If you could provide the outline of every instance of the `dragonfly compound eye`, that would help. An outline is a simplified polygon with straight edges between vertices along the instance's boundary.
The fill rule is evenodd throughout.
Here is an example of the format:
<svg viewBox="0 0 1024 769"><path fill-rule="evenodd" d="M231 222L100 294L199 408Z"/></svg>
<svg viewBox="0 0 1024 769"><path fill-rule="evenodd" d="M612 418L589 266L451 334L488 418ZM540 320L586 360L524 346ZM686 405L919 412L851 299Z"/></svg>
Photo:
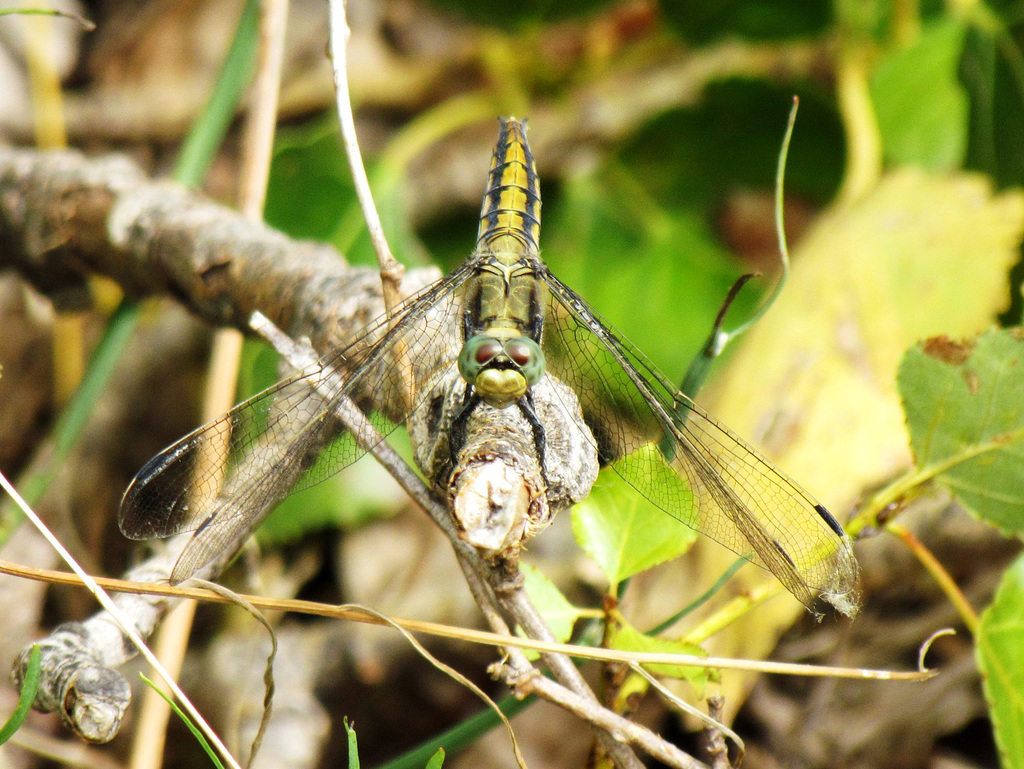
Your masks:
<svg viewBox="0 0 1024 769"><path fill-rule="evenodd" d="M491 338L489 339L485 338L480 344L476 346L476 352L474 358L477 363L481 365L485 365L502 353L503 349L501 344L498 340Z"/></svg>
<svg viewBox="0 0 1024 769"><path fill-rule="evenodd" d="M543 376L545 365L545 360L543 352L539 344L533 339L526 337L520 337L508 341L504 347L506 355L519 367L530 386L535 385Z"/></svg>
<svg viewBox="0 0 1024 769"><path fill-rule="evenodd" d="M475 383L478 375L494 358L503 353L504 349L500 341L492 337L481 335L476 335L467 340L458 358L458 365L460 373L464 380L471 384Z"/></svg>

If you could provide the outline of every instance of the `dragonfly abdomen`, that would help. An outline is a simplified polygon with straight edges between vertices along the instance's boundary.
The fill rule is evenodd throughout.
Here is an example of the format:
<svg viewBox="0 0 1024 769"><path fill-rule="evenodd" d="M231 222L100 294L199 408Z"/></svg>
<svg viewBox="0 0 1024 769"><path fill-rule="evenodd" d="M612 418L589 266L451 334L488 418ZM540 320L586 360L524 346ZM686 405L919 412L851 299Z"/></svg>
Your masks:
<svg viewBox="0 0 1024 769"><path fill-rule="evenodd" d="M481 212L477 246L477 252L499 254L539 254L540 204L539 184L534 159L525 137L525 122L513 119L501 119L499 137L494 150Z"/></svg>

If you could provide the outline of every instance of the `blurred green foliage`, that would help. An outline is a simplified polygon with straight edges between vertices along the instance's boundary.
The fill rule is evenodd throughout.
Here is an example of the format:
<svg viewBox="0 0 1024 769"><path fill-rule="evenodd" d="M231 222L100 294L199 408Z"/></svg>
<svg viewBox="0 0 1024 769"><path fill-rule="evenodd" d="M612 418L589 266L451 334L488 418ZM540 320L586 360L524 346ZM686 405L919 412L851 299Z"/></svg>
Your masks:
<svg viewBox="0 0 1024 769"><path fill-rule="evenodd" d="M737 36L754 40L773 40L814 35L826 32L832 20L833 12L832 4L818 0L722 0L710 3L699 0L670 0L661 4L666 23L686 41L694 43L706 43L722 37Z"/></svg>
<svg viewBox="0 0 1024 769"><path fill-rule="evenodd" d="M341 142L337 118L332 114L300 126L280 129L278 133L264 211L264 221L296 238L332 241L344 214L355 203L355 192Z"/></svg>
<svg viewBox="0 0 1024 769"><path fill-rule="evenodd" d="M612 4L612 0L519 0L513 3L506 0L428 0L436 7L451 12L456 15L479 24L492 25L503 29L516 28L524 29L576 17L594 12Z"/></svg>
<svg viewBox="0 0 1024 769"><path fill-rule="evenodd" d="M672 110L652 119L624 143L621 153L623 162L633 169L659 203L673 209L691 208L707 215L734 189L747 188L771 191L774 182L776 161L794 93L802 100L786 171L786 192L824 205L834 196L842 177L842 161L845 144L841 124L831 95L814 82L778 84L768 80L732 79L710 83L695 108Z"/></svg>
<svg viewBox="0 0 1024 769"><path fill-rule="evenodd" d="M968 102L966 92L957 79L957 67L963 51L965 28L958 19L944 19L928 26L914 44L886 55L876 66L871 83L872 100L876 108L886 159L895 164L914 164L936 171L953 170L960 167L965 155L967 140Z"/></svg>

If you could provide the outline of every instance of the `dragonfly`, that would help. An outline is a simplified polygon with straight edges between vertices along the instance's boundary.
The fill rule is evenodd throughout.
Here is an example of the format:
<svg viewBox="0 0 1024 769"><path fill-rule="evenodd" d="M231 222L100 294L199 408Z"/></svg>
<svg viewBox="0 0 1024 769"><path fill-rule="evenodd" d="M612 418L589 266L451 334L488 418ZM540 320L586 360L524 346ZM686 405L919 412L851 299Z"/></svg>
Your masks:
<svg viewBox="0 0 1024 769"><path fill-rule="evenodd" d="M463 264L367 326L358 338L195 430L146 463L124 493L119 516L121 532L135 540L193 532L171 575L172 583L186 579L235 543L284 496L324 480L362 457L367 448L334 418L341 403L353 402L381 437L430 411L430 422L447 430L447 441L440 441L448 473L455 473L468 425L481 410L514 411L526 422L541 469L548 466L545 455L555 449L537 407L537 394L557 383L567 412L583 423L581 432L599 460L665 513L766 569L808 608L818 595L840 607L855 587L857 568L849 538L828 510L750 445L696 405L573 290L551 273L539 254L541 188L523 120L502 119L490 165L474 251ZM444 388L457 393L448 420L435 419ZM242 479L223 479L224 467L239 467L246 466Z"/></svg>

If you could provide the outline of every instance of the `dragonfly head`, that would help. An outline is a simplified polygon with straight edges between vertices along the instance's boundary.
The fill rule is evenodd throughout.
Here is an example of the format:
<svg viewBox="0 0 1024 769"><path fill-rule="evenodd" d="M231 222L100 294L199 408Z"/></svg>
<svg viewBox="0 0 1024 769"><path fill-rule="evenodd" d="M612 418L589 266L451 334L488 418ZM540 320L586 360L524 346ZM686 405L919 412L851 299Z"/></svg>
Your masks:
<svg viewBox="0 0 1024 769"><path fill-rule="evenodd" d="M460 374L466 382L472 385L483 400L495 408L503 408L515 402L525 394L528 388L536 384L543 376L545 364L544 356L539 344L531 338L519 336L504 340L489 335L476 335L467 340L459 356L458 363Z"/></svg>

